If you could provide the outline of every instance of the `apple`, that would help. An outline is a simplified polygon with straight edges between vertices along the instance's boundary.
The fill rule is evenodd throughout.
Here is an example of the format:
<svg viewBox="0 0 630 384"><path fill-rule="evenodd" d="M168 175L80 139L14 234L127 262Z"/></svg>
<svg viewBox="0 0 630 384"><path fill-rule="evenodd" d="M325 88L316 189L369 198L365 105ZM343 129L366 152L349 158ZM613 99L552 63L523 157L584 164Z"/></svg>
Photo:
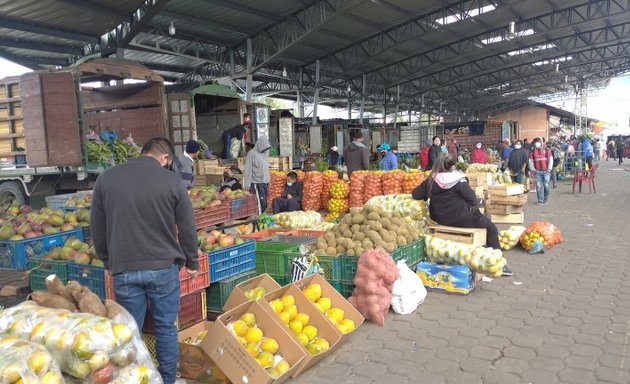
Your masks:
<svg viewBox="0 0 630 384"><path fill-rule="evenodd" d="M219 240L219 245L224 248L226 247L233 246L235 242L235 240L234 236L230 235L223 235Z"/></svg>

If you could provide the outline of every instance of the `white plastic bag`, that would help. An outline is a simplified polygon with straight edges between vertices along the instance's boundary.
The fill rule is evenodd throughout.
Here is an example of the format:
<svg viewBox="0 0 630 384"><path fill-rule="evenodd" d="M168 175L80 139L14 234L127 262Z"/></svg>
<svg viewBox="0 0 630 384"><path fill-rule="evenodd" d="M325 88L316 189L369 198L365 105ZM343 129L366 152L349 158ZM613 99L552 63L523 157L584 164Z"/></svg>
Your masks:
<svg viewBox="0 0 630 384"><path fill-rule="evenodd" d="M395 313L404 315L413 313L424 300L427 294L427 291L422 282L419 276L410 269L403 260L397 261L397 268L399 273L399 277L394 283L392 294L391 306Z"/></svg>

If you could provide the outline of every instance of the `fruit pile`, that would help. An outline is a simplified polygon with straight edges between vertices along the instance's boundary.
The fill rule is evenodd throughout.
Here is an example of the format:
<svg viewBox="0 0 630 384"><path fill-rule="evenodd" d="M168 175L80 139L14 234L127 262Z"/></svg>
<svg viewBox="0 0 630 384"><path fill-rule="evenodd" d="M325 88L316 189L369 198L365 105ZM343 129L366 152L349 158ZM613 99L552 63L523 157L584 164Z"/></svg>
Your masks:
<svg viewBox="0 0 630 384"><path fill-rule="evenodd" d="M250 192L241 190L239 189L236 190L226 189L223 193L226 198L229 199L238 199L246 197L250 195Z"/></svg>
<svg viewBox="0 0 630 384"><path fill-rule="evenodd" d="M343 334L347 334L355 330L355 324L353 320L344 318L345 312L341 309L336 307L332 307L332 302L330 298L322 296L322 287L318 284L311 284L302 290L307 299L312 302L319 311L324 314L329 321Z"/></svg>
<svg viewBox="0 0 630 384"><path fill-rule="evenodd" d="M252 313L244 313L239 320L229 323L227 326L242 346L258 363L262 367L263 367L269 376L275 379L279 377L290 369L290 364L277 353L280 346L274 338L264 337L264 331L256 325L256 316Z"/></svg>
<svg viewBox="0 0 630 384"><path fill-rule="evenodd" d="M516 246L519 242L519 240L525 231L526 227L519 225L515 225L506 230L501 230L499 233L499 239L502 250L510 250Z"/></svg>
<svg viewBox="0 0 630 384"><path fill-rule="evenodd" d="M336 181L331 187L330 192L331 198L326 208L328 209L329 215L325 216L327 221L333 221L338 219L341 214L348 211L349 205L348 195L350 190L349 186L347 181Z"/></svg>
<svg viewBox="0 0 630 384"><path fill-rule="evenodd" d="M390 253L395 251L399 247L410 243L418 239L420 235L419 231L397 212L392 213L384 211L381 207L366 205L362 208L351 208L349 214L346 214L339 224L334 227L316 242L316 256L332 256L345 254L349 256L360 256L366 249L381 248Z"/></svg>
<svg viewBox="0 0 630 384"><path fill-rule="evenodd" d="M307 172L305 178L303 187L302 204L302 208L307 211L310 210L317 211L321 210L321 199L323 188L324 178L321 172L312 171L314 172Z"/></svg>
<svg viewBox="0 0 630 384"><path fill-rule="evenodd" d="M473 271L495 277L501 277L503 268L507 263L500 249L488 248L446 240L434 236L426 235L425 241L427 260L433 262L443 264L451 264L468 265Z"/></svg>
<svg viewBox="0 0 630 384"><path fill-rule="evenodd" d="M260 300L267 292L267 289L264 287L255 287L244 292L244 294L248 299L258 301L256 300Z"/></svg>
<svg viewBox="0 0 630 384"><path fill-rule="evenodd" d="M367 200L364 195L364 189L367 176L369 172L365 171L356 171L351 174L350 180L349 205L352 209L352 207L362 207Z"/></svg>
<svg viewBox="0 0 630 384"><path fill-rule="evenodd" d="M33 342L21 340L15 337L7 337L0 336L0 382L9 384L20 383L60 384L64 382L62 375L57 364L49 352L42 346Z"/></svg>
<svg viewBox="0 0 630 384"><path fill-rule="evenodd" d="M92 198L92 194L90 193L91 194L87 194L79 196L73 196L68 199L64 204L65 207L71 208L75 207L80 208L86 208L91 206Z"/></svg>
<svg viewBox="0 0 630 384"><path fill-rule="evenodd" d="M338 180L338 173L334 171L330 170L323 171L323 184L321 198L322 205L324 208L328 207L328 203L331 197L331 188Z"/></svg>
<svg viewBox="0 0 630 384"><path fill-rule="evenodd" d="M77 227L88 227L90 219L90 211L87 209L79 209L78 211L65 213L61 209L55 210L48 208L42 208L39 212L33 211L31 206L11 206L7 211L0 216L0 240L10 240L14 241L37 237L71 230Z"/></svg>
<svg viewBox="0 0 630 384"><path fill-rule="evenodd" d="M217 192L213 186L207 187L194 187L189 190L189 194L192 204L193 209L197 209L214 207L221 206L226 199L227 199L227 195L224 193Z"/></svg>
<svg viewBox="0 0 630 384"><path fill-rule="evenodd" d="M279 171L271 170L270 173L270 180L268 192L268 206L272 208L272 203L274 198L280 197L286 185L287 173ZM299 173L298 178L299 180Z"/></svg>
<svg viewBox="0 0 630 384"><path fill-rule="evenodd" d="M225 234L217 230L214 230L208 233L208 232L202 230L197 232L197 238L199 247L201 251L206 252L210 252L219 250L236 245L244 244L245 240L239 237L234 236L229 234Z"/></svg>
<svg viewBox="0 0 630 384"><path fill-rule="evenodd" d="M114 320L89 313L74 313L68 310L41 307L29 301L0 312L0 331L19 339L43 345L59 366L61 371L82 382L96 384L117 383L145 384L157 377L149 356L140 338L132 318L125 312L113 317ZM31 368L44 369L48 362L42 354L37 360L21 362ZM22 383L37 381L7 381L1 382ZM134 330L128 326L127 322L133 323ZM51 381L48 383L63 383L63 381Z"/></svg>
<svg viewBox="0 0 630 384"><path fill-rule="evenodd" d="M310 323L310 316L306 313L300 312L295 303L295 298L291 295L285 295L278 299L273 300L269 303L279 317L289 328L296 337L301 345L307 349L313 356L327 351L330 347L329 342L322 337L318 337L318 328ZM321 287L320 289L320 297L321 295Z"/></svg>
<svg viewBox="0 0 630 384"><path fill-rule="evenodd" d="M285 212L274 215L273 218L276 223L283 228L288 229L312 229L322 222L322 218L320 213L313 211L296 211L292 212Z"/></svg>
<svg viewBox="0 0 630 384"><path fill-rule="evenodd" d="M385 195L402 193L402 184L405 173L401 170L391 170L393 171L388 171L382 174L382 179L381 177L382 185L382 193Z"/></svg>
<svg viewBox="0 0 630 384"><path fill-rule="evenodd" d="M89 264L102 267L104 266L102 261L98 258L94 247L82 242L76 238L70 237L62 247L56 247L51 249L47 255L42 258L44 260L74 260L75 263L85 265Z"/></svg>
<svg viewBox="0 0 630 384"><path fill-rule="evenodd" d="M536 241L542 242L542 246L546 249L549 249L555 245L563 241L562 235L559 229L554 225L550 223L537 221L532 223L526 230L520 240L522 247L528 251L533 248Z"/></svg>
<svg viewBox="0 0 630 384"><path fill-rule="evenodd" d="M426 175L422 172L418 171L411 171L405 173L403 177L402 184L402 193L407 194L411 194L413 190L418 186L426 179Z"/></svg>

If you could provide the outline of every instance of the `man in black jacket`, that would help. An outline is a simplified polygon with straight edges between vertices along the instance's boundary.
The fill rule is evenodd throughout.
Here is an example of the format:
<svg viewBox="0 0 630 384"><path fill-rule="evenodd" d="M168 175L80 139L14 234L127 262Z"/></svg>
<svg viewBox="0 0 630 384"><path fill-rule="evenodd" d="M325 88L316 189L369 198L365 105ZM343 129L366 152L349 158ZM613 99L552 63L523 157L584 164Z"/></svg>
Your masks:
<svg viewBox="0 0 630 384"><path fill-rule="evenodd" d="M527 174L526 171L528 164L528 155L525 149L522 148L522 140L517 140L514 146L514 150L510 154L508 161L508 166L511 178L513 182L524 184L523 181Z"/></svg>
<svg viewBox="0 0 630 384"><path fill-rule="evenodd" d="M230 152L231 146L231 140L236 139L242 141L245 136L247 129L251 123L251 117L248 113L244 113L242 119L242 123L234 126L226 130L222 134L222 141L224 144L224 148L223 155L224 159L229 159L232 157Z"/></svg>
<svg viewBox="0 0 630 384"><path fill-rule="evenodd" d="M442 152L441 149L441 140L439 136L434 136L432 140L433 144L429 149L427 170L431 170L436 162L439 156Z"/></svg>
<svg viewBox="0 0 630 384"><path fill-rule="evenodd" d="M281 197L274 198L272 204L274 214L282 212L298 211L301 210L302 190L302 183L297 181L297 174L294 172L289 172L287 176L287 183L284 190L281 195Z"/></svg>
<svg viewBox="0 0 630 384"><path fill-rule="evenodd" d="M139 328L142 329L148 302L154 324L159 371L165 384L173 384L176 379L176 368L178 357L178 345L176 323L180 302L180 290L179 269L185 265L189 277L197 276L198 267L198 247L191 201L179 177L168 170L174 158L174 148L166 138L152 138L144 145L141 152L142 156L107 170L98 177L94 188L91 212L91 226L93 242L98 256L105 264L105 268L111 271L116 299L134 318Z"/></svg>

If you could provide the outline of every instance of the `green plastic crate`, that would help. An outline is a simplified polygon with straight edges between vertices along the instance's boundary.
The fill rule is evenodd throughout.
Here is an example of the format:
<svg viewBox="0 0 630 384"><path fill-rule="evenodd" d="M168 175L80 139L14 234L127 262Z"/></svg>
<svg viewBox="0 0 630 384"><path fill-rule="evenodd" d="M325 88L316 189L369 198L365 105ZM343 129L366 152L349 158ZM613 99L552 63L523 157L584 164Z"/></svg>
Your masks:
<svg viewBox="0 0 630 384"><path fill-rule="evenodd" d="M299 255L299 245L287 243L263 242L256 242L256 272L259 274L266 273L273 276L290 276L291 270L287 268L287 256L285 250L289 254Z"/></svg>
<svg viewBox="0 0 630 384"><path fill-rule="evenodd" d="M354 287L354 282L352 281L340 281L339 284L340 285L340 289L338 289L339 293L341 293L343 297L347 299L348 298L352 295Z"/></svg>
<svg viewBox="0 0 630 384"><path fill-rule="evenodd" d="M255 271L248 271L232 277L212 284L207 289L206 301L207 299L207 309L210 311L220 312L235 287L242 282L244 282L258 275Z"/></svg>
<svg viewBox="0 0 630 384"><path fill-rule="evenodd" d="M44 260L41 258L34 257L29 259L28 263L28 267L30 270L30 284L32 290L39 290L46 291L47 289L45 284L45 280L49 275L54 274L65 284L68 282L68 260Z"/></svg>
<svg viewBox="0 0 630 384"><path fill-rule="evenodd" d="M407 265L409 266L417 264L420 261L424 259L424 237L422 237L417 240L409 244L399 248L391 255L394 261L405 260Z"/></svg>
<svg viewBox="0 0 630 384"><path fill-rule="evenodd" d="M282 286L284 286L291 283L291 277L283 276L275 276L271 275L271 276L276 282Z"/></svg>
<svg viewBox="0 0 630 384"><path fill-rule="evenodd" d="M317 256L318 263L323 270L325 279L331 281L341 280L342 276L342 269L341 256ZM292 263L294 259L301 256L298 251L297 254L289 254L287 251L285 254L287 262L287 271L289 276L291 275L292 267Z"/></svg>
<svg viewBox="0 0 630 384"><path fill-rule="evenodd" d="M354 277L357 269L358 257L354 256L343 255L340 256L341 266L341 280L348 281L354 281Z"/></svg>

